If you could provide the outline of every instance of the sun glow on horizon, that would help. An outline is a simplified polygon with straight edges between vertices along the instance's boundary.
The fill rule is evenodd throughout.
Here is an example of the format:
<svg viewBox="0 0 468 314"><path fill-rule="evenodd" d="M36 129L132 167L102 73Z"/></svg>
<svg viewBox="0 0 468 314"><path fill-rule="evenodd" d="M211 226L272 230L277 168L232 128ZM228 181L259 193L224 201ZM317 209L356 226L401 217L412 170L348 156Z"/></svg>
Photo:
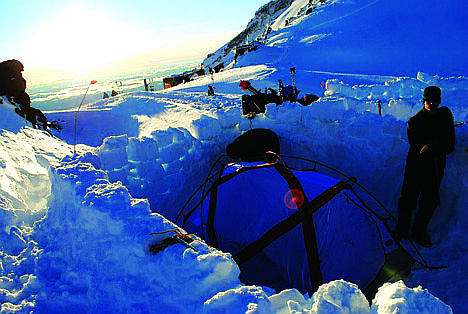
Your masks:
<svg viewBox="0 0 468 314"><path fill-rule="evenodd" d="M73 4L59 12L47 23L38 27L25 45L25 49L29 58L29 65L34 68L41 68L51 73L55 72L71 76L80 77L98 72L102 69L111 66L120 60L129 58L139 50L151 48L151 41L142 37L143 35L113 20L104 12L96 10L90 10L85 4Z"/></svg>
<svg viewBox="0 0 468 314"><path fill-rule="evenodd" d="M25 68L25 77L30 78L33 84L53 81L55 79L92 79L97 76L110 75L163 63L196 58L202 58L225 43L236 34L222 31L208 34L202 32L193 34L193 27L181 24L176 27L162 25L159 29L148 29L114 17L108 11L91 8L84 3L75 3L60 9L45 23L32 30L27 42L23 44L26 57L23 61Z"/></svg>

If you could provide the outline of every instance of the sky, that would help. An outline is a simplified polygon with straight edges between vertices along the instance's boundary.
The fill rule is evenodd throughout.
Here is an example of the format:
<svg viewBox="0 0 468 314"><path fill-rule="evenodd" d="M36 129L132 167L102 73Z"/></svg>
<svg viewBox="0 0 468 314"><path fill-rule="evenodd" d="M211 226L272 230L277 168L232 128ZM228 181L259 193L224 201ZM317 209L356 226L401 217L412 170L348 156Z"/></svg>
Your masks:
<svg viewBox="0 0 468 314"><path fill-rule="evenodd" d="M244 29L258 8L270 1L264 0L250 0L228 1L205 0L197 1L188 0L170 1L159 0L155 1L147 0L102 0L98 1L84 0L47 0L43 1L29 0L2 0L0 14L0 60L19 59L25 66L24 77L44 81L62 77L86 77L92 74L110 74L186 59L202 60L208 53L218 48Z"/></svg>

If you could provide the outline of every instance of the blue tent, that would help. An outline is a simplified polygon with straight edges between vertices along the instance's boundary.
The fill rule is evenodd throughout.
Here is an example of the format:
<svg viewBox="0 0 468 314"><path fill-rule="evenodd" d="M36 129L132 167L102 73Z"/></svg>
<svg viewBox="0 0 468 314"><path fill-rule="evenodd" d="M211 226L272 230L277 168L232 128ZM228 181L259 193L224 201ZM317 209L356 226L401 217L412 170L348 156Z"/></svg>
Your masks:
<svg viewBox="0 0 468 314"><path fill-rule="evenodd" d="M312 293L324 282L340 279L355 283L371 298L377 289L394 274L412 264L414 260L391 236L386 222L363 202L350 183L338 180L315 171L292 170L280 163L231 163L224 166L221 172L199 204L186 214L182 227L189 232L198 234L210 245L233 255L241 270L240 278L243 283L268 286L277 290L296 288L302 293Z"/></svg>

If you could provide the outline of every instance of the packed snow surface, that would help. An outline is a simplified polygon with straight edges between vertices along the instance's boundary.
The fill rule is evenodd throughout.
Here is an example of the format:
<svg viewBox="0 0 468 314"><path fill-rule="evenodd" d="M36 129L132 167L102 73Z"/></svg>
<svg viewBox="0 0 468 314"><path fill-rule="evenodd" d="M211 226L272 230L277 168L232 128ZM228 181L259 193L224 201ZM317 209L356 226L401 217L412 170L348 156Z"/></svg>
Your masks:
<svg viewBox="0 0 468 314"><path fill-rule="evenodd" d="M270 128L278 134L283 154L300 156L323 162L358 178L359 182L370 190L394 213L401 185L405 156L408 146L405 132L406 118L420 110L420 90L431 83L441 86L444 100L460 121L468 119L466 109L461 105L468 94L468 80L464 78L442 78L421 73L415 78L398 78L382 84L351 86L344 81L328 80L321 100L306 107L286 102L281 106L268 105L267 112L250 121L242 116L237 79L243 75L260 84L264 73L276 73L266 66L225 71L216 82L218 95L207 97L203 77L185 89L155 93L137 92L90 104L79 113L77 154L73 157L73 131L66 127L58 138L26 126L24 120L11 114L13 106L4 99L1 141L2 173L2 310L10 311L62 312L68 310L91 312L160 312L229 312L336 311L391 313L397 308L423 312L438 306L441 312L451 313L451 308L466 309L463 299L465 279L466 245L457 240L466 233L468 183L464 174L468 160L463 148L467 140L466 124L456 128L458 148L450 157L441 191L442 205L429 227L435 243L434 248L421 250L429 265L448 265L446 269L428 270L416 265L408 278L382 287L370 306L357 285L342 281L324 284L314 296L303 296L295 290L275 291L267 287L245 286L238 279L239 269L229 254L218 251L197 240L191 244L196 250L176 244L155 255L148 252L148 246L167 234L149 235L168 231L178 227L172 222L187 199L203 181L211 166L234 138L250 128ZM74 111L49 113L49 118L65 119L64 126L73 125ZM377 114L375 99L382 99L383 117Z"/></svg>

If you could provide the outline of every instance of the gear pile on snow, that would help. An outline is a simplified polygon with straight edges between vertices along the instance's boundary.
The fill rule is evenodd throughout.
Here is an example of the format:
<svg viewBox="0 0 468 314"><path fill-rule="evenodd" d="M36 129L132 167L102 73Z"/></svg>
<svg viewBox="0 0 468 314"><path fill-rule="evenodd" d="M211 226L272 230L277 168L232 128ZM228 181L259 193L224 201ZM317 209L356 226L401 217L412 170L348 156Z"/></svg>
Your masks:
<svg viewBox="0 0 468 314"><path fill-rule="evenodd" d="M283 83L280 79L278 82L278 92L271 88L266 89L264 93L254 88L249 81L240 81L239 87L244 91L249 91L254 95L242 95L242 114L252 118L257 114L266 112L266 105L270 103L275 103L277 106L282 104L284 101L293 102L297 102L306 107L320 98L316 95L310 94L297 98L300 92L295 85L295 75L296 71L294 66L290 69L292 84L283 87Z"/></svg>

